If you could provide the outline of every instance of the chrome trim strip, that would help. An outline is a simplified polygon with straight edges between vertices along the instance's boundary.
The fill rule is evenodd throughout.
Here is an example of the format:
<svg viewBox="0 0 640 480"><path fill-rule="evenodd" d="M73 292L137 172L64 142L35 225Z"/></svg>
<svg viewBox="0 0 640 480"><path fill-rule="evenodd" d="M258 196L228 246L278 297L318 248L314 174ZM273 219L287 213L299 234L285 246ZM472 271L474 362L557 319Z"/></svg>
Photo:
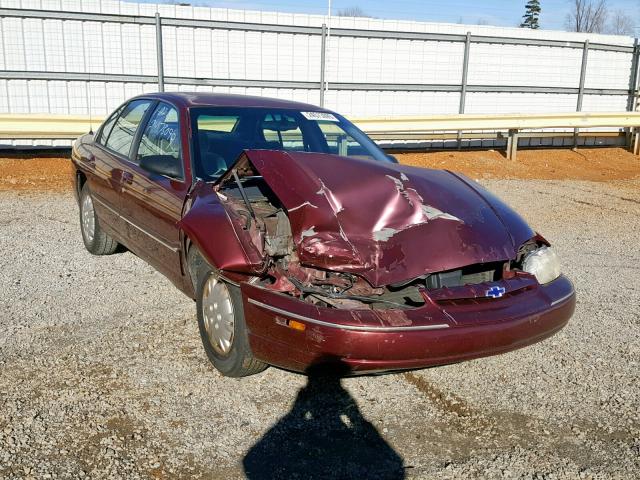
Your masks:
<svg viewBox="0 0 640 480"><path fill-rule="evenodd" d="M574 290L573 292L572 290L570 293L562 297L551 302L550 306L554 306L565 301L575 294Z"/></svg>
<svg viewBox="0 0 640 480"><path fill-rule="evenodd" d="M98 203L105 208L118 217L120 217L120 214L115 210L105 203L105 202L93 194L91 195L93 200L94 201Z"/></svg>
<svg viewBox="0 0 640 480"><path fill-rule="evenodd" d="M217 275L219 278L219 279L236 287L240 287L240 284L236 282L231 280L225 276L218 273Z"/></svg>
<svg viewBox="0 0 640 480"><path fill-rule="evenodd" d="M141 232L145 234L168 249L174 252L178 252L178 248L171 246L144 229L134 223L125 217L121 215L120 216L123 220Z"/></svg>
<svg viewBox="0 0 640 480"><path fill-rule="evenodd" d="M367 326L345 325L332 323L307 317L290 312L281 309L261 302L250 298L249 297L248 302L259 307L302 321L319 325L326 327L347 330L373 332L388 332L409 331L432 330L450 328L449 324L440 324L417 326L380 327Z"/></svg>
<svg viewBox="0 0 640 480"><path fill-rule="evenodd" d="M165 242L157 237L146 230L137 225L127 218L116 211L101 200L94 197L94 200L126 222L130 225L151 238L166 248L174 252L178 252L178 248L173 247L169 245Z"/></svg>

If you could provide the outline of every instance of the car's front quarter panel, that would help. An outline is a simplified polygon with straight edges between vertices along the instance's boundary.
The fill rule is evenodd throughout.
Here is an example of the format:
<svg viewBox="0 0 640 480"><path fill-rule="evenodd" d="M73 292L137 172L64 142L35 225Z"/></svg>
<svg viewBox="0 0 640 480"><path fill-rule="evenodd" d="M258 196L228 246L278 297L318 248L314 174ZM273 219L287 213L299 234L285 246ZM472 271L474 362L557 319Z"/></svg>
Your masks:
<svg viewBox="0 0 640 480"><path fill-rule="evenodd" d="M200 183L194 193L193 203L180 222L179 226L204 257L211 266L219 270L225 270L250 274L260 271L263 260L261 256L246 250L238 239L237 234L225 209L219 201L217 196L210 184Z"/></svg>

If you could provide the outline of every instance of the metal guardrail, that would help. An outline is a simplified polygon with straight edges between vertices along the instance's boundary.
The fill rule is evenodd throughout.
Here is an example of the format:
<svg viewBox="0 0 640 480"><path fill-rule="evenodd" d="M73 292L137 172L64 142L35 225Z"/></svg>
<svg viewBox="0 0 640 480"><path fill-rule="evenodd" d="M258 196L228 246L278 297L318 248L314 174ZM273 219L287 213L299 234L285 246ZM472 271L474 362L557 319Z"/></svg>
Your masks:
<svg viewBox="0 0 640 480"><path fill-rule="evenodd" d="M507 131L507 159L515 160L520 136L523 130L542 130L568 128L573 129L574 146L576 147L580 129L589 128L608 127L618 129L628 129L627 145L637 156L640 133L640 112L575 112L569 113L482 115L441 115L425 117L408 117L361 119L353 120L357 125L375 140L420 140L432 138L432 132L453 132L449 138L461 139L460 132L476 132L481 131L500 132ZM567 137L567 132L557 132L558 136Z"/></svg>
<svg viewBox="0 0 640 480"><path fill-rule="evenodd" d="M74 139L81 135L90 131L93 124L94 129L102 123L103 118L95 118L91 119L85 115L61 115L39 114L0 114L0 139Z"/></svg>
<svg viewBox="0 0 640 480"><path fill-rule="evenodd" d="M447 135L442 132L450 132L450 138L459 138L460 132L494 132L508 131L507 157L515 160L519 133L524 130L539 130L563 128L575 129L575 136L578 129L604 127L610 127L616 129L629 128L629 146L636 155L640 155L640 112L594 112L592 113L574 113L483 115L439 115L424 117L366 118L353 118L354 123L375 139L400 140L425 140L431 138L434 132L440 132L442 136ZM102 118L83 116L36 114L0 114L0 139L74 139L96 127L102 122ZM557 135L567 136L566 131Z"/></svg>
<svg viewBox="0 0 640 480"><path fill-rule="evenodd" d="M458 115L439 115L424 117L384 117L353 120L359 127L368 133L381 132L408 132L431 131L455 131L529 129L610 127L620 128L640 126L640 112L599 112L595 113L579 112L573 113L525 114L475 115L470 114Z"/></svg>

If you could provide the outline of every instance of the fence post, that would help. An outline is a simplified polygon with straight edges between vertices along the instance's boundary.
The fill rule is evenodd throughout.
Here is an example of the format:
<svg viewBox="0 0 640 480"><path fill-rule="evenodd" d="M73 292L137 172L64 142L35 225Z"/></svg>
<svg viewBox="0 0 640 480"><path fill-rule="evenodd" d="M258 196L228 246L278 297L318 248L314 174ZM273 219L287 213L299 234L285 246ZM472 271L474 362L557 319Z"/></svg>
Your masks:
<svg viewBox="0 0 640 480"><path fill-rule="evenodd" d="M636 99L638 95L638 81L640 58L640 49L639 40L637 37L634 42L634 52L632 58L632 62L630 79L629 88L629 95L627 107L627 111L634 111L636 104Z"/></svg>
<svg viewBox="0 0 640 480"><path fill-rule="evenodd" d="M580 78L579 83L577 103L576 112L582 112L586 75L587 71L588 56L589 50L589 38L584 43L581 66ZM574 149L577 149L578 143L578 138L579 130L577 127L574 131Z"/></svg>
<svg viewBox="0 0 640 480"><path fill-rule="evenodd" d="M627 109L630 112L634 112L640 105L640 42L638 38L635 38L634 45L634 51L632 61L629 89L629 95ZM639 141L640 139L640 128L626 128L627 140L627 146L630 151L638 156Z"/></svg>
<svg viewBox="0 0 640 480"><path fill-rule="evenodd" d="M471 38L471 32L467 32L465 42L463 59L462 74L460 94L459 109L459 114L465 114L466 99L466 95L468 79L468 71L470 50ZM458 131L457 138L458 146L459 150L461 148L462 132Z"/></svg>
<svg viewBox="0 0 640 480"><path fill-rule="evenodd" d="M468 75L468 71L470 50L471 36L471 32L467 32L466 37L464 50L463 63L462 75L460 96L459 109L459 114L465 113L466 97Z"/></svg>
<svg viewBox="0 0 640 480"><path fill-rule="evenodd" d="M507 159L513 161L517 160L517 150L519 139L519 131L516 129L510 129L508 133L507 146Z"/></svg>
<svg viewBox="0 0 640 480"><path fill-rule="evenodd" d="M163 56L163 51L162 28L160 15L157 11L155 15L156 37L157 63L158 79L158 89L160 92L164 92L164 79Z"/></svg>
<svg viewBox="0 0 640 480"><path fill-rule="evenodd" d="M325 81L326 55L327 24L323 24L321 34L321 59L320 82L320 106L324 108L325 86L326 88Z"/></svg>

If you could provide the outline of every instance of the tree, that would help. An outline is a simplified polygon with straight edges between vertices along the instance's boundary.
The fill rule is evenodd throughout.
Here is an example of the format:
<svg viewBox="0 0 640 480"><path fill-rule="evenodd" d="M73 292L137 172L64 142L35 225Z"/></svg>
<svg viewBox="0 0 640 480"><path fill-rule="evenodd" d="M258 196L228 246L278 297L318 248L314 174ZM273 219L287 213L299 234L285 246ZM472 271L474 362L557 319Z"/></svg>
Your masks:
<svg viewBox="0 0 640 480"><path fill-rule="evenodd" d="M606 32L614 35L618 35L633 36L635 33L635 26L628 13L622 10L616 10L613 14L609 23L607 27Z"/></svg>
<svg viewBox="0 0 640 480"><path fill-rule="evenodd" d="M606 27L606 23L608 15L608 9L606 0L570 0L571 10L566 19L566 26L568 30L577 32L596 33L603 33Z"/></svg>
<svg viewBox="0 0 640 480"><path fill-rule="evenodd" d="M523 21L520 25L521 28L540 29L539 20L539 16L541 11L540 0L529 0L526 4L525 9L525 13L523 16Z"/></svg>
<svg viewBox="0 0 640 480"><path fill-rule="evenodd" d="M364 10L357 6L348 7L343 9L338 10L336 15L342 17L370 17L370 15L366 14Z"/></svg>

